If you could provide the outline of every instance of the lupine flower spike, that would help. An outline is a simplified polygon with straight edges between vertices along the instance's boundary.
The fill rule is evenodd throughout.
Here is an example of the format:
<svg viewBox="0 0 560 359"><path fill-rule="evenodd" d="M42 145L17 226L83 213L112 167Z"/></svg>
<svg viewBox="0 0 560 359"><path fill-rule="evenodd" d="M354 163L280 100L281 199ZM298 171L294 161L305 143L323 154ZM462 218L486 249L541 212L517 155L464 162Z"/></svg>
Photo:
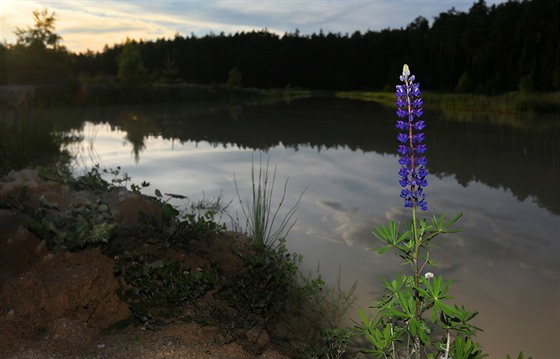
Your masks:
<svg viewBox="0 0 560 359"><path fill-rule="evenodd" d="M397 152L400 154L399 163L401 167L399 171L400 179L400 183L403 188L400 195L404 200L404 207L419 207L423 210L427 210L426 196L423 189L428 184L426 178L428 172L425 167L428 163L424 154L428 147L423 143L425 139L425 135L422 131L425 127L425 122L419 119L423 113L422 106L423 100L419 97L421 93L419 88L419 84L414 82L415 76L411 75L408 65L404 64L403 70L400 80L404 84L396 86L396 103L397 109L396 113L399 118L395 126L403 132L398 134L397 139L400 143Z"/></svg>

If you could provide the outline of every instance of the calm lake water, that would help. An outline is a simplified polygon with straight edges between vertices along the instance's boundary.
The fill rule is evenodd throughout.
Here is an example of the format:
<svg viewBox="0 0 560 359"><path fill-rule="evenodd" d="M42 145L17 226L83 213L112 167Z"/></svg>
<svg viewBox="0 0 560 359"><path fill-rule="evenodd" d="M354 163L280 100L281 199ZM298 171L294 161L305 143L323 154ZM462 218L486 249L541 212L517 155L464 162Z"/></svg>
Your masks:
<svg viewBox="0 0 560 359"><path fill-rule="evenodd" d="M297 214L297 222L288 236L288 248L304 256L303 269L313 271L319 266L322 277L334 284L339 273L345 289L358 282L356 306L365 307L381 294L380 277L389 278L409 268L400 265L400 258L392 255L378 256L367 250L378 245L371 233L373 225L385 224L389 219L403 222L411 215L402 205L398 180L397 147L394 110L372 103L331 98L310 98L281 103L214 108L163 105L138 108L112 108L68 112L62 124L52 126L58 133L75 135L80 141L71 142L66 148L76 157L77 172L83 171L98 162L103 169L120 167L138 184L145 180L152 184L143 191L153 196L154 190L186 195L194 200L222 195L226 201L233 200L229 213L244 223L237 199L234 175L243 198L250 199L252 162L261 158L277 169L276 186L279 195L284 181L289 177L287 209L305 189ZM459 225L464 231L438 240L430 255L439 263L434 272L455 281L451 291L457 303L481 312L474 323L484 329L476 338L492 358L505 358L506 353L516 356L521 350L535 358L555 358L560 357L560 138L560 120L535 117L527 119L487 117L458 114L450 117L426 110L429 180L426 190L429 210L421 216L464 213ZM356 317L355 308L348 314Z"/></svg>

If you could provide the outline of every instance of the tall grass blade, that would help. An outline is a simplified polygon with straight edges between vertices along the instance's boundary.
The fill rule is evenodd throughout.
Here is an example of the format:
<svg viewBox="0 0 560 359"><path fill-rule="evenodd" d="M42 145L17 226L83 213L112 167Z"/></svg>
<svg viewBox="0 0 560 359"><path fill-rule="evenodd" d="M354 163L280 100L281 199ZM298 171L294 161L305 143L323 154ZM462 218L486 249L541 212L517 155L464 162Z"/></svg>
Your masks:
<svg viewBox="0 0 560 359"><path fill-rule="evenodd" d="M286 199L288 180L287 178L284 184L280 200L277 205L273 208L273 197L276 180L277 167L271 172L269 168L269 158L263 167L262 156L259 159L259 168L257 172L253 159L251 174L252 186L252 201L243 201L239 191L239 187L236 179L234 178L237 193L243 214L246 217L248 234L257 246L276 249L286 237L297 221L293 216L299 207L305 188L301 193L296 202L285 214L280 214Z"/></svg>

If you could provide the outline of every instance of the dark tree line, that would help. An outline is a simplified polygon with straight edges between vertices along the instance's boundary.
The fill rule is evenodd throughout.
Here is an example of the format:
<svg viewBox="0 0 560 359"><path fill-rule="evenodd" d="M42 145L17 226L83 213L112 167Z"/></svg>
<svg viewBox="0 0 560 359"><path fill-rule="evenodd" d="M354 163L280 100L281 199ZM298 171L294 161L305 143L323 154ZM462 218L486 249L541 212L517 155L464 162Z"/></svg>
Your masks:
<svg viewBox="0 0 560 359"><path fill-rule="evenodd" d="M426 18L418 17L405 28L343 34L337 33L302 35L297 31L279 36L265 30L230 34L213 34L202 37L177 35L171 39L134 43L141 55L142 65L152 82L181 82L203 84L226 83L233 72L236 76L236 83L248 87L266 88L290 86L321 90L375 90L392 89L403 63L408 63L417 75L424 79L423 88L435 91L452 91L485 93L489 94L513 90L534 91L556 91L560 89L560 55L559 24L560 2L556 0L535 0L511 1L490 7L482 0L478 0L467 13L452 9L437 16L431 26ZM0 47L0 82L4 84L59 80L62 73L88 78L115 79L119 71L119 58L128 44L108 46L100 53L71 54L62 48L34 50L50 54L40 65L32 67L33 57L26 57L21 54L30 50L21 44Z"/></svg>

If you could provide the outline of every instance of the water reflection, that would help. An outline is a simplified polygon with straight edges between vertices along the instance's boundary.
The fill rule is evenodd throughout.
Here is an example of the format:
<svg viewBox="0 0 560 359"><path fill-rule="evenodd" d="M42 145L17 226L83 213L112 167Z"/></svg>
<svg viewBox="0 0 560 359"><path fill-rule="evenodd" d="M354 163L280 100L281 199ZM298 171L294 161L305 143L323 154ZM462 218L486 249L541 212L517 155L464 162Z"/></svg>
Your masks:
<svg viewBox="0 0 560 359"><path fill-rule="evenodd" d="M378 257L364 250L376 245L370 232L372 225L384 223L388 219L402 221L408 217L399 197L393 111L371 103L348 100L312 98L294 102L211 109L198 106L166 106L135 108L107 108L76 112L68 111L54 128L84 139L67 148L86 166L99 162L104 167L121 167L137 182L148 180L154 188L192 196L222 192L226 199L236 199L233 174L242 186L241 193L248 196L252 157L255 150L267 151L281 178L290 177L287 203L294 203L302 190L307 187L288 245L291 249L304 255L308 269L314 270L318 262L325 278L335 279L339 269L348 281L358 280L359 305L365 306L379 294L378 278L391 276L400 269L398 258ZM557 235L560 231L560 163L559 119L534 119L533 126L496 124L474 121L455 121L427 112L430 179L427 190L430 209L448 214L465 213L460 225L466 231L441 244L432 255L439 261L439 271L457 280L453 294L464 304L481 312L478 324L487 331L478 338L495 358L521 349L535 357L555 357L560 351L556 339L559 333L558 286L560 247Z"/></svg>
<svg viewBox="0 0 560 359"><path fill-rule="evenodd" d="M138 109L133 112L122 109L107 111L103 116L81 117L93 123L108 122L113 129L119 129L126 133L125 140L131 143L136 162L141 161L141 152L146 150L145 140L151 136L180 143L191 141L197 143L204 141L215 147L238 147L243 149L266 150L279 146L296 150L304 145L317 150L346 148L354 151L373 152L383 155L393 155L395 151L394 138L394 112L375 104L349 100L313 98L286 103L278 103L265 106L252 106L212 109L176 107L158 107ZM530 199L556 214L560 213L560 120L532 118L531 127L523 126L512 127L505 124L494 125L485 123L445 120L439 115L427 112L426 116L429 120L428 138L430 153L430 173L439 177L452 176L462 185L467 186L473 182L479 182L494 188L509 189L518 200Z"/></svg>

